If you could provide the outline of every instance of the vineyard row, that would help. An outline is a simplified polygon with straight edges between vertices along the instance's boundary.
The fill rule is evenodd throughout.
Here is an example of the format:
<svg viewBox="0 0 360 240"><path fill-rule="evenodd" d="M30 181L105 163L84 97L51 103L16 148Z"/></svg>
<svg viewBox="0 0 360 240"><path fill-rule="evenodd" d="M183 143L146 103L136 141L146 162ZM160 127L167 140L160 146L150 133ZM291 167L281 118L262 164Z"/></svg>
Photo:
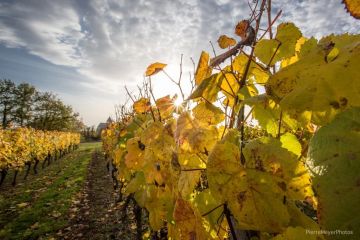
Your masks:
<svg viewBox="0 0 360 240"><path fill-rule="evenodd" d="M25 178L27 177L32 166L35 174L37 174L37 167L40 162L43 166L47 163L49 164L52 159L57 159L69 152L77 148L77 147L80 142L80 134L76 133L55 131L47 131L37 130L30 128L16 128L12 129L0 129L0 168L1 176L0 185L2 184L7 174L11 170L15 171L13 182L13 186L16 184L16 177L19 171L21 171L26 168Z"/></svg>

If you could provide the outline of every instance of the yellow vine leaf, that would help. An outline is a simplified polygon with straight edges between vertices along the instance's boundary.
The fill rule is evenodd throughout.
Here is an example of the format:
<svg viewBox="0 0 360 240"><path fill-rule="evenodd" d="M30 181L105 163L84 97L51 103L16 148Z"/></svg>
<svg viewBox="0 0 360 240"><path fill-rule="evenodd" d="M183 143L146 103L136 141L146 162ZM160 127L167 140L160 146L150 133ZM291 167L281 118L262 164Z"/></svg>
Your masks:
<svg viewBox="0 0 360 240"><path fill-rule="evenodd" d="M246 229L258 230L271 232L281 231L288 223L290 218L285 206L281 200L283 196L282 189L278 187L272 179L270 175L254 170L246 170L241 166L240 159L240 152L239 147L232 143L228 142L224 142L216 145L210 155L208 161L207 172L209 187L215 198L224 203L227 202L232 213L239 223L239 226ZM276 220L273 218L273 211L278 213Z"/></svg>
<svg viewBox="0 0 360 240"><path fill-rule="evenodd" d="M303 37L302 37L298 39L295 46L295 55L288 58L283 59L281 62L281 68L284 68L298 61L299 59L299 54L302 47L308 40L307 38Z"/></svg>
<svg viewBox="0 0 360 240"><path fill-rule="evenodd" d="M208 172L208 176L209 180L214 177L214 183L221 185L225 184L230 181L232 175L236 174L241 171L240 167L240 152L238 147L234 144L227 142L223 143L217 143L215 147L209 156L207 168ZM217 171L214 172L215 176L212 175L212 171ZM215 194L219 191L211 191ZM221 193L218 197L222 198Z"/></svg>
<svg viewBox="0 0 360 240"><path fill-rule="evenodd" d="M204 162L204 161L208 160L207 159L206 155L202 156L202 154L191 153L187 151L181 151L178 155L178 160L180 165L183 166L184 169L199 168L205 168L206 166Z"/></svg>
<svg viewBox="0 0 360 240"><path fill-rule="evenodd" d="M317 47L318 41L318 40L313 37L311 38L306 40L301 46L299 50L297 50L297 54L299 58L300 59L305 57L310 53L314 50L313 49Z"/></svg>
<svg viewBox="0 0 360 240"><path fill-rule="evenodd" d="M360 72L357 70L360 65L360 35L352 35L344 34L337 36L331 35L322 39L319 43L314 45L312 40L305 43L304 44L299 55L300 57L299 61L279 71L270 78L266 85L266 90L268 94L278 102L283 110L288 110L294 118L306 111L312 111L311 119L315 124L322 125L330 121L337 113L342 111L350 106L360 106L360 98L358 98L360 90L360 82L355 80L360 78ZM327 58L335 46L339 52L328 61ZM304 48L305 53L302 54Z"/></svg>
<svg viewBox="0 0 360 240"><path fill-rule="evenodd" d="M138 100L133 104L133 108L136 113L145 113L149 111L150 111L151 106L150 99L146 98L142 98Z"/></svg>
<svg viewBox="0 0 360 240"><path fill-rule="evenodd" d="M284 68L298 61L298 59L299 59L297 55L296 55L294 56L293 56L289 58L287 58L281 61L281 68Z"/></svg>
<svg viewBox="0 0 360 240"><path fill-rule="evenodd" d="M222 72L219 73L219 79L221 83L221 92L226 96L226 100L229 100L228 105L228 106L232 107L235 103L235 99L237 98L237 94L239 90L240 85L239 83L240 75L238 74L234 74L230 71L230 67L225 67Z"/></svg>
<svg viewBox="0 0 360 240"><path fill-rule="evenodd" d="M281 134L280 140L282 144L282 148L284 148L293 153L297 156L299 157L301 154L302 148L300 143L294 134L288 132L282 135Z"/></svg>
<svg viewBox="0 0 360 240"><path fill-rule="evenodd" d="M219 47L223 49L227 48L231 46L234 46L236 44L236 40L232 38L225 35L221 35L217 41L219 45Z"/></svg>
<svg viewBox="0 0 360 240"><path fill-rule="evenodd" d="M269 173L275 176L279 177L278 185L282 188L286 190L287 199L306 200L315 205L317 204L312 190L310 176L303 163L297 160L299 157L291 152L294 151L299 152L298 146L299 144L296 138L285 144L278 140L273 138L264 137L250 141L244 148L244 155L246 159L246 168L256 169L260 171ZM283 142L285 139L290 140L291 135L284 135Z"/></svg>
<svg viewBox="0 0 360 240"><path fill-rule="evenodd" d="M146 125L146 127L143 131L139 133L142 144L143 142L147 148L150 144L154 142L161 137L162 133L163 135L164 127L162 123L158 121L155 122L151 121L151 122L149 121Z"/></svg>
<svg viewBox="0 0 360 240"><path fill-rule="evenodd" d="M243 86L239 91L237 95L239 100L245 101L244 100L258 95L258 90L255 85L252 81L253 80L249 80L247 85Z"/></svg>
<svg viewBox="0 0 360 240"><path fill-rule="evenodd" d="M194 128L198 127L199 126L195 123L194 122L189 112L184 112L178 117L175 133L175 139L178 145L182 145L187 137L188 137L190 131Z"/></svg>
<svg viewBox="0 0 360 240"><path fill-rule="evenodd" d="M191 111L193 112L195 119L196 119L200 122L205 124L206 125L216 125L224 121L225 117L225 116L222 110L214 105L207 102L201 102Z"/></svg>
<svg viewBox="0 0 360 240"><path fill-rule="evenodd" d="M156 100L156 105L160 113L162 119L166 119L170 117L173 113L175 109L174 100L177 98L170 98L170 97L168 94L167 96L160 98Z"/></svg>
<svg viewBox="0 0 360 240"><path fill-rule="evenodd" d="M327 62L331 62L335 60L339 54L339 49L335 47L333 48L332 49L328 54L327 53L326 60Z"/></svg>
<svg viewBox="0 0 360 240"><path fill-rule="evenodd" d="M126 189L125 193L130 194L136 192L140 190L143 190L146 184L145 177L143 172L136 172L135 176L132 178L130 182L126 185Z"/></svg>
<svg viewBox="0 0 360 240"><path fill-rule="evenodd" d="M263 68L255 62L255 58L254 57L250 64L248 72L247 79L249 79L253 80L257 83L262 84L266 83L269 77L269 72ZM244 54L240 54L234 58L232 65L234 71L238 72L239 76L238 79L240 82L240 80L242 76L245 72L246 67L249 60L249 57Z"/></svg>
<svg viewBox="0 0 360 240"><path fill-rule="evenodd" d="M223 210L223 206L221 206L222 202L217 201L214 197L209 189L205 189L205 190L196 194L195 199L191 204L199 210L200 214L208 214L203 217L203 221L206 226L208 226L208 231L211 237L215 239L226 239L228 234L226 229L229 229L227 222L225 218L220 223L219 218L221 217Z"/></svg>
<svg viewBox="0 0 360 240"><path fill-rule="evenodd" d="M299 38L296 43L295 48L295 52L298 54L301 50L302 46L310 39L306 39L308 38L302 36L302 37Z"/></svg>
<svg viewBox="0 0 360 240"><path fill-rule="evenodd" d="M199 60L195 74L195 81L196 85L200 85L204 79L208 78L211 75L212 69L213 68L209 67L209 60L210 58L208 53L204 51L202 51Z"/></svg>
<svg viewBox="0 0 360 240"><path fill-rule="evenodd" d="M291 216L289 226L295 227L301 227L310 230L320 230L320 226L313 219L309 217L299 208L297 207L295 202L289 202L287 203L288 207L288 210Z"/></svg>
<svg viewBox="0 0 360 240"><path fill-rule="evenodd" d="M279 41L281 45L278 51L278 58L282 59L288 57L293 56L295 52L296 48L296 44L299 38L300 39L302 35L302 34L300 30L292 23L281 23L277 28L277 33L275 39Z"/></svg>
<svg viewBox="0 0 360 240"><path fill-rule="evenodd" d="M248 75L246 80L247 84L240 89L239 90L240 85L239 83L242 79L242 74L244 73L247 62L247 56L243 55L239 55L234 59L232 67L230 66L226 66L218 75L218 83L221 87L221 91L226 97L223 102L226 106L232 107L237 104L235 111L239 110L240 105L238 100L243 100L254 95L257 95L258 92L256 88L253 83L255 81L259 83L264 82L269 78L268 74L261 70L257 68L254 64L250 64ZM232 69L237 72L232 72Z"/></svg>
<svg viewBox="0 0 360 240"><path fill-rule="evenodd" d="M143 167L144 163L144 158L145 146L140 140L140 138L136 137L128 140L126 145L127 153L125 156L125 163L127 167L128 168L134 170L139 170Z"/></svg>
<svg viewBox="0 0 360 240"><path fill-rule="evenodd" d="M319 206L318 209L318 215L319 223L323 229L353 230L353 234L348 235L349 239L360 239L360 233L355 230L360 228L360 219L358 213L360 209L358 202L360 198L360 179L359 175L360 167L360 134L359 130L360 122L360 107L353 107L337 115L334 120L327 125L320 128L311 140L309 146L309 159L308 163L314 175L313 180L313 185L318 195ZM340 239L344 237L343 235L338 235L332 239Z"/></svg>
<svg viewBox="0 0 360 240"><path fill-rule="evenodd" d="M158 188L154 185L144 185L143 188L140 184L137 186L140 186L135 192L134 195L134 197L136 201L141 207L145 207L145 205L149 198L155 196L155 192L157 189Z"/></svg>
<svg viewBox="0 0 360 240"><path fill-rule="evenodd" d="M181 198L178 198L175 204L173 215L175 223L174 229L172 233L171 239L181 240L182 239L209 239L208 233L202 224L201 216L196 209L193 208L189 202Z"/></svg>
<svg viewBox="0 0 360 240"><path fill-rule="evenodd" d="M264 107L260 105L256 105L253 109L253 117L257 120L258 120L260 126L269 134L274 137L278 134L278 115L276 110L268 105Z"/></svg>
<svg viewBox="0 0 360 240"><path fill-rule="evenodd" d="M251 169L246 170L240 166L239 150L234 150L235 146L232 146L225 143L216 146L209 157L208 166L208 180L210 190L214 193L214 197L223 202L227 202L231 212L238 221L240 228L248 229L271 232L275 232L282 231L288 224L290 217L287 211L287 207L283 204L282 200L284 195L283 190L276 184L275 177L265 173ZM273 212L277 212L277 218L273 218Z"/></svg>
<svg viewBox="0 0 360 240"><path fill-rule="evenodd" d="M256 96L245 99L244 102L246 104L253 107L252 113L254 118L258 121L260 126L269 134L274 137L278 134L279 126L278 122L280 118L280 113L282 113L282 123L280 129L280 134L289 129L295 130L300 128L304 128L308 127L311 118L311 114L308 110L295 116L290 114L286 111L282 110L273 100L271 100L267 94L261 94Z"/></svg>
<svg viewBox="0 0 360 240"><path fill-rule="evenodd" d="M167 187L163 188L151 187L142 191L142 195L138 195L143 197L143 199L138 199L143 202L146 208L149 212L149 222L152 230L156 231L160 229L164 226L164 221L172 221L171 215L170 215L173 211L174 205L174 201L171 192Z"/></svg>
<svg viewBox="0 0 360 240"><path fill-rule="evenodd" d="M168 65L163 63L157 62L156 63L150 64L147 68L145 74L145 76L151 76L155 74L164 69L164 68Z"/></svg>
<svg viewBox="0 0 360 240"><path fill-rule="evenodd" d="M266 65L271 65L271 66L275 64L275 56L273 59L270 64L270 61L272 58L275 53L276 55L276 49L278 48L279 44L279 42L274 39L261 39L257 44L254 52L256 57L262 62Z"/></svg>
<svg viewBox="0 0 360 240"><path fill-rule="evenodd" d="M347 11L348 13L349 11L350 15L357 19L360 19L360 2L357 0L343 0L342 3L344 3Z"/></svg>
<svg viewBox="0 0 360 240"><path fill-rule="evenodd" d="M174 178L173 173L171 167L171 161L175 147L175 143L174 138L170 136L168 132L162 124L163 123L156 121L158 122L153 122L142 132L140 137L141 141L146 147L144 153L144 159L146 163L144 167L144 172L146 181L150 183L156 181L156 183L160 185L165 184L173 184Z"/></svg>
<svg viewBox="0 0 360 240"><path fill-rule="evenodd" d="M204 127L206 126L200 124L197 120L192 118L189 112L183 112L178 119L175 134L175 140L182 150L187 151L191 153L198 153L209 152L212 148L218 139L219 138L219 134L215 126Z"/></svg>
<svg viewBox="0 0 360 240"><path fill-rule="evenodd" d="M267 65L273 66L277 62L283 59L291 57L295 55L295 49L297 41L301 38L302 35L299 29L292 23L281 23L277 28L277 33L274 39L263 39L256 45L255 52L255 56L259 58L260 61Z"/></svg>
<svg viewBox="0 0 360 240"><path fill-rule="evenodd" d="M240 164L240 152L239 147L234 144L227 141L216 144L208 159L207 170L209 186L215 198L223 202L227 202L232 213L238 221L240 227L248 229L271 232L281 232L289 225L291 218L288 209L287 201L298 200L303 200L314 201L311 186L310 177L302 163L297 161L297 156L281 147L281 141L271 138L262 138L253 140L246 144L244 151L244 155L246 159L246 166ZM276 218L272 217L274 212L278 213Z"/></svg>
<svg viewBox="0 0 360 240"><path fill-rule="evenodd" d="M194 99L203 98L210 102L215 102L217 98L217 95L220 90L219 85L221 85L220 77L219 79L220 74L214 74L209 77L203 80L190 96L189 99Z"/></svg>
<svg viewBox="0 0 360 240"><path fill-rule="evenodd" d="M188 199L190 198L190 194L193 193L194 189L198 183L200 179L201 173L200 171L182 171L179 178L177 188L179 189L180 193L180 194L184 199Z"/></svg>
<svg viewBox="0 0 360 240"><path fill-rule="evenodd" d="M207 128L203 127L195 128L197 129L192 129L189 134L187 140L189 144L190 147L189 151L197 153L201 153L205 152L206 153L212 150L213 147L218 140L219 134L216 127L215 126L211 126Z"/></svg>

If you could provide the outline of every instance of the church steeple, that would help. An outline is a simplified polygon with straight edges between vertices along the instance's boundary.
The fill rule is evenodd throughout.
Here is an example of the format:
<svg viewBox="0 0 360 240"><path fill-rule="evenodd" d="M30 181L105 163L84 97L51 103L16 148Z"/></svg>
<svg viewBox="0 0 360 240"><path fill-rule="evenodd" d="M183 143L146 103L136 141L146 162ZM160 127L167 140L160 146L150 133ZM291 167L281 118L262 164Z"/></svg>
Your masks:
<svg viewBox="0 0 360 240"><path fill-rule="evenodd" d="M113 122L113 121L110 116L109 116L106 122L108 123L106 124L109 124Z"/></svg>

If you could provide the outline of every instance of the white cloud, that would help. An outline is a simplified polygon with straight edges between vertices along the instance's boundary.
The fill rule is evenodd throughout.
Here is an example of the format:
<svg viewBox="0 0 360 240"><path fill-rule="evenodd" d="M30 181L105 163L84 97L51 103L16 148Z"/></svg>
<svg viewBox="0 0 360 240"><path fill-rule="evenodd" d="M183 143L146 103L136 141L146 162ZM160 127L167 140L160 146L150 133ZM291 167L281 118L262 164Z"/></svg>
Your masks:
<svg viewBox="0 0 360 240"><path fill-rule="evenodd" d="M180 54L184 54L184 75L187 80L187 72L192 69L191 56L196 61L202 49L212 52L209 40L215 44L219 35L226 34L234 37L233 29L236 23L241 20L249 17L248 0L233 1L225 0L176 0L172 1L160 0L101 0L77 1L63 0L59 1L41 0L18 0L0 2L0 42L9 47L19 47L26 48L29 53L36 55L54 64L72 67L84 77L84 81L72 83L93 91L97 90L102 95L109 92L109 101L113 101L117 95L116 102L124 99L122 86L126 84L133 87L141 81L143 73L147 65L156 61L168 63L168 72L177 78ZM293 21L302 31L307 36L314 35L318 37L334 32L339 33L347 31L352 32L359 32L359 22L351 17L344 11L340 1L330 1L324 0L318 1L306 0L300 1L282 0L273 2L273 17L279 9L284 9L280 21ZM158 84L160 90L158 94L163 90L173 89L170 84ZM162 81L166 81L164 76L158 76ZM73 79L64 79L65 82Z"/></svg>
<svg viewBox="0 0 360 240"><path fill-rule="evenodd" d="M220 34L233 35L233 28L237 21L248 17L249 9L246 1L208 0L210 1L192 0L163 1L159 0L135 0L131 1L101 0L81 1L73 2L68 0L58 1L23 1L1 3L0 14L0 41L11 47L26 47L30 53L39 56L55 64L76 67L80 73L88 77L91 85L95 85L99 82L107 81L111 84L127 82L131 83L141 80L142 72L149 63L159 60L170 63L179 59L180 54L184 53L186 57L197 57L201 48L210 49L209 40L215 41ZM297 1L284 0L273 2L273 9L283 8L282 21L294 21L303 31L307 35L314 35L318 37L331 32L355 31L359 30L358 24L345 12L338 1Z"/></svg>
<svg viewBox="0 0 360 240"><path fill-rule="evenodd" d="M85 61L77 51L79 47L78 42L84 35L81 31L81 27L78 20L77 12L70 6L68 1L41 1L17 1L19 2L3 3L0 7L1 25L2 33L0 36L0 40L10 47L19 46L26 47L30 53L41 57L57 65L73 66L77 67L83 65Z"/></svg>
<svg viewBox="0 0 360 240"><path fill-rule="evenodd" d="M350 16L344 9L344 4L341 4L341 0L330 0L332 1L325 0L319 1L305 0L299 1L284 0L280 1L273 1L273 5L275 9L283 9L283 14L281 19L284 21L293 21L307 37L313 36L317 38L333 33L338 34L346 32L355 33L359 33L360 29L359 21Z"/></svg>

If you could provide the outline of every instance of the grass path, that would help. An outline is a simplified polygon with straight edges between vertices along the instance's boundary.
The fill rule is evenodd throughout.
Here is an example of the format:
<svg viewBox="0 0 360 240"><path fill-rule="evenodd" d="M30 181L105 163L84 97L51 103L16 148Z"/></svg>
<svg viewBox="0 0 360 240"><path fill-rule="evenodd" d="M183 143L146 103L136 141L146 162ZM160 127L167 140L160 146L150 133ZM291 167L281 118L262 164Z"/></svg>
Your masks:
<svg viewBox="0 0 360 240"><path fill-rule="evenodd" d="M79 149L54 162L49 166L44 169L39 171L38 175L30 175L26 181L22 180L24 172L18 175L18 184L15 188L10 186L11 176L0 189L0 239L54 239L54 233L68 225L68 212L70 207L76 199L76 194L82 189L87 177L88 166L91 160L94 150L100 147L100 143L82 143Z"/></svg>
<svg viewBox="0 0 360 240"><path fill-rule="evenodd" d="M113 183L106 167L106 163L99 152L95 152L93 156L92 160L88 166L88 175L83 189L77 194L77 198L73 203L70 209L69 216L70 220L67 227L59 231L56 235L61 239L94 240L117 239L124 239L124 236L117 236L121 227L120 214L121 204L116 201L116 193L113 188Z"/></svg>

